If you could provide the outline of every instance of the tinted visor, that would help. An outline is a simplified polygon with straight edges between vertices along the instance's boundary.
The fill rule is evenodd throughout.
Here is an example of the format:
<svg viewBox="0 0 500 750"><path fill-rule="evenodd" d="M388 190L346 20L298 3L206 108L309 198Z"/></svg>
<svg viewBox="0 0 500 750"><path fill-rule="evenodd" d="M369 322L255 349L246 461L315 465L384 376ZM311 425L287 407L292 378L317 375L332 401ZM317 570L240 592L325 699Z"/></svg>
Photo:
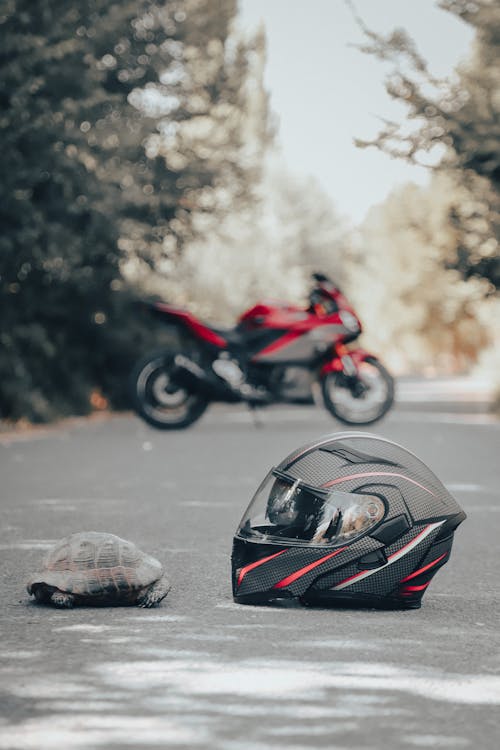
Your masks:
<svg viewBox="0 0 500 750"><path fill-rule="evenodd" d="M257 491L238 527L237 536L265 543L327 545L335 545L352 540L362 535L380 522L385 512L385 505L378 496L356 493L346 493L313 486L274 468L268 475Z"/></svg>

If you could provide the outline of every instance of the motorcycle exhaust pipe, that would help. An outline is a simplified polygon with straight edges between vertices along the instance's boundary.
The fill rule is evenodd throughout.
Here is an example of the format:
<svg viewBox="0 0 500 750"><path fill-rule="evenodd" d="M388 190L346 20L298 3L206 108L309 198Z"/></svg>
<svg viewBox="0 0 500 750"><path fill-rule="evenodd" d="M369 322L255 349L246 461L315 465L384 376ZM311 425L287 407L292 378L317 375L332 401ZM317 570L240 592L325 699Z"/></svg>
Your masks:
<svg viewBox="0 0 500 750"><path fill-rule="evenodd" d="M219 400L228 402L236 402L241 400L240 396L222 381L207 374L204 369L195 362L182 354L176 354L174 361L176 369L171 373L171 377L180 387L184 387L189 390L196 391L213 400Z"/></svg>

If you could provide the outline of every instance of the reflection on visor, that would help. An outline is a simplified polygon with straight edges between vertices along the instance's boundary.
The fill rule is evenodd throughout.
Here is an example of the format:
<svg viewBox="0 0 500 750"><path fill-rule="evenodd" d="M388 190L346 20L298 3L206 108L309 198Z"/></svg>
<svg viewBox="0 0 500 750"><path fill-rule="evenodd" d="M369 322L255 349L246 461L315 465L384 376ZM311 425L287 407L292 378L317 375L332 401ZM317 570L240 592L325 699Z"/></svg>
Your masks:
<svg viewBox="0 0 500 750"><path fill-rule="evenodd" d="M305 508L308 503L312 507L319 502L323 503L329 496L328 492L313 487L278 470L273 470L272 475L276 477L270 491L267 506L267 516L272 523L292 523L297 517L301 508Z"/></svg>
<svg viewBox="0 0 500 750"><path fill-rule="evenodd" d="M258 490L241 523L238 533L246 537L258 537L260 541L295 543L306 542L316 545L335 544L352 540L360 536L380 522L385 512L385 505L378 496L332 491L311 486L300 480L276 469L271 472Z"/></svg>
<svg viewBox="0 0 500 750"><path fill-rule="evenodd" d="M320 523L312 540L315 543L329 543L334 536L337 541L347 541L360 535L377 524L383 517L385 508L381 499L376 496L365 496L352 493L346 493L350 499L350 505L344 508L332 507L330 513L326 512L324 521ZM336 518L336 527L332 530L332 521L328 521L330 517ZM344 493L334 493L338 496ZM341 499L337 497L337 502Z"/></svg>

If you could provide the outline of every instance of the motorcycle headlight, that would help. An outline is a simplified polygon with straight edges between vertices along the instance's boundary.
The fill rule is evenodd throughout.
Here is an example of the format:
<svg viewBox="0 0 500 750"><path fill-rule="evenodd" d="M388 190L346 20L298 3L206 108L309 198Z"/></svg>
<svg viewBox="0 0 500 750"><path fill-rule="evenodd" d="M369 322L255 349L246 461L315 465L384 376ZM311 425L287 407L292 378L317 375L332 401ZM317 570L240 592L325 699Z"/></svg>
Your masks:
<svg viewBox="0 0 500 750"><path fill-rule="evenodd" d="M339 314L342 323L347 330L353 333L359 331L359 324L355 316L351 313L347 311L341 311Z"/></svg>

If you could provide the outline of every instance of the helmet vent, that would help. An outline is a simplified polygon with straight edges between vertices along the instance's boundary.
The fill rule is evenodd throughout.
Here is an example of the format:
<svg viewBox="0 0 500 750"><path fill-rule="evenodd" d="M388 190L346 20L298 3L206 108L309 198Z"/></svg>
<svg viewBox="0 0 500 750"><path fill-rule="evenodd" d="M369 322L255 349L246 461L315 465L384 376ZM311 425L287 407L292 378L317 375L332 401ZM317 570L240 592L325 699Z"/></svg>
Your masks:
<svg viewBox="0 0 500 750"><path fill-rule="evenodd" d="M340 444L340 445L321 446L319 450L333 454L344 460L348 464L382 464L396 467L400 467L400 464L387 459L367 454L344 445Z"/></svg>

